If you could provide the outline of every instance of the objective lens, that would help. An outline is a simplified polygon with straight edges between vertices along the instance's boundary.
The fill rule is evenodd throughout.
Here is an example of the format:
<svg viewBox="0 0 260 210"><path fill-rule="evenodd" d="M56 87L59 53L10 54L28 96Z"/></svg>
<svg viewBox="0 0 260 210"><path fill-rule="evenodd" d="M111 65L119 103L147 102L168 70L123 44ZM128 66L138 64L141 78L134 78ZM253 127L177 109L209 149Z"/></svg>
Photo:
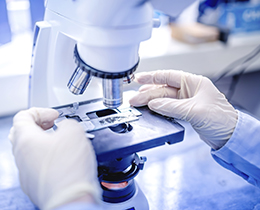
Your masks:
<svg viewBox="0 0 260 210"><path fill-rule="evenodd" d="M92 77L92 76L85 71L83 70L79 67L77 67L69 81L67 85L70 91L76 95L83 94L86 88L90 82Z"/></svg>
<svg viewBox="0 0 260 210"><path fill-rule="evenodd" d="M119 107L123 102L122 94L123 92L123 80L122 78L120 79L103 79L103 102L105 106L113 109Z"/></svg>

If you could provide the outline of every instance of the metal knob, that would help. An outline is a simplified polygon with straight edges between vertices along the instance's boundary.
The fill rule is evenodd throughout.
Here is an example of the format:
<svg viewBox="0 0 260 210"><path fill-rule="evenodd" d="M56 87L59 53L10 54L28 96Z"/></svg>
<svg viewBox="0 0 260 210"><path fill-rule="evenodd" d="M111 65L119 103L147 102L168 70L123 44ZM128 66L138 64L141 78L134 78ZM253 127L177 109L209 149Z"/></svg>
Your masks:
<svg viewBox="0 0 260 210"><path fill-rule="evenodd" d="M134 74L132 74L128 75L128 76L123 78L123 84L130 84L135 78Z"/></svg>

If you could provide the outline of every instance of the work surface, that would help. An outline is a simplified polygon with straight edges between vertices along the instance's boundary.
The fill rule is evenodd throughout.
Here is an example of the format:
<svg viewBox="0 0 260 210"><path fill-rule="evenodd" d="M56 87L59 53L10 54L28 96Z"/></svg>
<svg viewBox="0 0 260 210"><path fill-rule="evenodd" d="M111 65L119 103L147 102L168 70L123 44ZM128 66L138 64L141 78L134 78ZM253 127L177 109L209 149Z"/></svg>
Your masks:
<svg viewBox="0 0 260 210"><path fill-rule="evenodd" d="M212 210L216 209L225 210L260 210L260 189L250 185L241 178L217 164L210 155L210 148L200 140L198 136L188 123L180 122L185 128L185 137L183 142L172 145L166 145L138 153L141 156L146 156L148 160L145 165L144 170L140 172L136 179L139 185L147 197L151 210L182 210L186 209L195 210L199 209L204 210ZM8 117L0 118L0 210L32 210L37 209L30 201L26 195L22 192L19 186L18 175L11 149L11 145L8 139L8 134L12 124L12 116Z"/></svg>

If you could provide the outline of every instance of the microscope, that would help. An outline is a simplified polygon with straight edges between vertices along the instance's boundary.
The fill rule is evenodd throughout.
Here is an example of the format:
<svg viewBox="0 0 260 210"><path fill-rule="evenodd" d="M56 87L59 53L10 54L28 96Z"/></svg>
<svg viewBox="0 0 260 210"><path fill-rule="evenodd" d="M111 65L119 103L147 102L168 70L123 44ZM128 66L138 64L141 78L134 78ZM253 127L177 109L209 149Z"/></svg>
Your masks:
<svg viewBox="0 0 260 210"><path fill-rule="evenodd" d="M98 165L98 176L103 192L103 204L105 209L122 210L143 210L150 209L147 200L133 178L143 169L146 158L137 156L137 152L163 145L166 143L173 144L183 140L184 128L173 119L152 112L147 107L133 108L128 104L127 99L123 101L123 84L131 82L139 61L138 51L140 42L150 39L153 26L159 22L153 20L153 7L150 1L136 0L106 0L102 1L92 0L45 0L46 9L44 21L36 22L33 41L32 62L29 82L29 106L50 107L57 109L60 115L56 122L66 119L73 119L78 121L86 131L86 135L91 141L97 157ZM179 10L185 8L191 1L177 8Z"/></svg>
<svg viewBox="0 0 260 210"><path fill-rule="evenodd" d="M102 97L102 88L103 90L103 102L107 108L118 108L122 103L123 82L130 83L133 77L133 73L137 68L139 61L138 51L140 42L150 38L153 25L153 10L150 3L137 0L128 1L116 0L101 1L67 0L49 0L45 2L46 6L44 21L36 23L34 36L33 47L32 63L30 79L30 106L42 106L51 107L76 101L82 101Z"/></svg>

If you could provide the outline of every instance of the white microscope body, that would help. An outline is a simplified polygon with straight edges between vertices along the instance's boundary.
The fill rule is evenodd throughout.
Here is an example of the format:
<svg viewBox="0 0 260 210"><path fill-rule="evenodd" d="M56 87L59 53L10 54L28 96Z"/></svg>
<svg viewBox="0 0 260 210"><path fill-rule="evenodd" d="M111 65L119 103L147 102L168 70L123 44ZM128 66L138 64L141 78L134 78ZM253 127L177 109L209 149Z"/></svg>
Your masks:
<svg viewBox="0 0 260 210"><path fill-rule="evenodd" d="M45 0L45 4L46 8L44 21L36 23L34 38L30 79L29 102L29 106L53 107L70 103L88 100L102 97L102 87L105 107L116 108L122 104L122 87L123 81L131 82L131 76L137 67L139 60L138 52L140 42L147 40L151 37L153 25L153 7L170 15L176 16L185 8L195 0L187 0L181 2L177 0L76 0ZM78 57L74 59L76 53ZM91 83L92 76L94 76Z"/></svg>
<svg viewBox="0 0 260 210"><path fill-rule="evenodd" d="M117 75L135 67L139 61L138 51L140 42L150 38L153 25L153 10L150 2L140 3L143 1L137 0L126 1L118 0L91 1L83 0L48 0L46 3L46 9L44 21L37 23L35 28L34 43L32 58L32 64L30 78L30 89L29 106L51 107L96 98L102 97L101 78L103 81L103 86L111 86L110 83L113 83L109 91L119 90L119 100L122 93L122 77L118 79ZM75 63L74 56L74 51L75 45L82 61L99 72L103 73L100 78L93 78L88 87L83 95L75 95L70 92L67 86L74 71L79 65ZM83 82L84 78L80 78L75 83ZM108 76L112 75L112 79Z"/></svg>

